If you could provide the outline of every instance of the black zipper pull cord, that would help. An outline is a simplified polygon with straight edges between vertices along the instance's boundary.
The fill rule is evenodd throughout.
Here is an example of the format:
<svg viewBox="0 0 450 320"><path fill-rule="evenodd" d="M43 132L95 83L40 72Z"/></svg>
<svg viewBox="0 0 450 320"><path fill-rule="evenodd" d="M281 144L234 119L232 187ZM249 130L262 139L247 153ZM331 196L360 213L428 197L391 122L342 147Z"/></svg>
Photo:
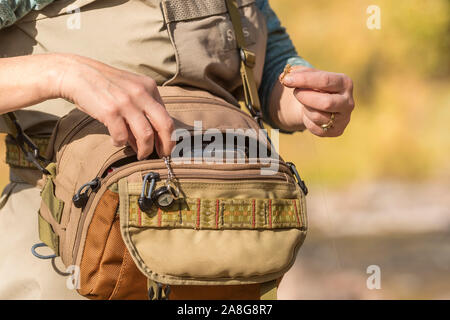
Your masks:
<svg viewBox="0 0 450 320"><path fill-rule="evenodd" d="M87 203L90 194L93 192L97 191L101 184L99 178L95 178L95 179L81 186L75 195L73 196L72 200L76 208L84 208Z"/></svg>
<svg viewBox="0 0 450 320"><path fill-rule="evenodd" d="M150 211L153 204L152 196L156 183L156 182L160 180L160 176L159 173L151 172L144 176L143 185L140 197L138 199L138 204L140 209L144 212L148 212Z"/></svg>

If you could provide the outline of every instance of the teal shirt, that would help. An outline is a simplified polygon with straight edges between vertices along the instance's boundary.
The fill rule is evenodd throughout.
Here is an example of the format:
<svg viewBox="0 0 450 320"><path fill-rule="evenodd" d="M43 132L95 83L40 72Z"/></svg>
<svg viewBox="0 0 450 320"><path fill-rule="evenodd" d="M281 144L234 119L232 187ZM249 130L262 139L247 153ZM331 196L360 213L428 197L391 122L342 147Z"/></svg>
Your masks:
<svg viewBox="0 0 450 320"><path fill-rule="evenodd" d="M273 10L271 8L267 0L256 0L256 4L265 16L267 25L268 37L262 82L259 89L259 94L261 101L263 115L264 121L274 128L277 128L270 119L269 112L269 101L272 90L280 75L287 64L294 66L298 65L302 66L313 67L305 60L299 56L285 28L281 25L280 21Z"/></svg>
<svg viewBox="0 0 450 320"><path fill-rule="evenodd" d="M263 74L263 79L259 89L259 93L261 101L264 120L268 123L273 126L269 116L268 106L271 92L279 76L287 64L294 65L311 66L309 63L299 56L285 28L281 26L279 19L271 8L267 0L256 0L256 5L264 15L266 19L268 34L267 50L266 55ZM5 27L12 25L32 10L40 10L55 0L0 0L0 30Z"/></svg>

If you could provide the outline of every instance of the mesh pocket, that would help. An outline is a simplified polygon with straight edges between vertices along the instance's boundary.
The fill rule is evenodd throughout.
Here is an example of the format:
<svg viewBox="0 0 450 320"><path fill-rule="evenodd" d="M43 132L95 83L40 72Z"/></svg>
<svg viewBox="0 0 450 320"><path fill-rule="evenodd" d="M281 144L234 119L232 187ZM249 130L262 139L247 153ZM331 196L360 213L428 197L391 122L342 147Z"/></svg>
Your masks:
<svg viewBox="0 0 450 320"><path fill-rule="evenodd" d="M119 201L119 197L117 193L107 190L102 197L97 206L86 237L83 255L80 267L80 286L79 293L91 299L147 299L147 284L145 276L139 271L130 256L122 239L120 232L119 217L116 213Z"/></svg>

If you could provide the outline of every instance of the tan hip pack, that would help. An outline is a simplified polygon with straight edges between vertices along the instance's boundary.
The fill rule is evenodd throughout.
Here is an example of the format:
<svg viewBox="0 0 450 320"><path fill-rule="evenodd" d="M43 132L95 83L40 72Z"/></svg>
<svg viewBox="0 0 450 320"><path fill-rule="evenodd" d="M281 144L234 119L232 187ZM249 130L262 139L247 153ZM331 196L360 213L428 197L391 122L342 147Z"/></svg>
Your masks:
<svg viewBox="0 0 450 320"><path fill-rule="evenodd" d="M253 147L258 145L258 152L271 150L270 141L259 132L258 124L244 112L223 100L203 91L162 86L160 93L168 111L175 121L177 132L183 133L171 159L159 159L155 156L143 161L137 161L130 147L113 147L105 126L76 109L59 121L52 137L49 155L53 162L46 168L50 173L46 178L39 215L40 239L60 256L67 267L73 265L80 268L80 294L95 299L145 298L148 278L151 296L162 297L170 286L190 285L201 286L236 285L269 283L278 279L292 266L307 230L305 192L293 166L276 157L254 157ZM223 136L223 142L205 143L206 138L211 141L211 131L218 141ZM199 131L198 124L201 120L203 128ZM233 142L228 143L231 132ZM195 141L202 141L199 148Z"/></svg>

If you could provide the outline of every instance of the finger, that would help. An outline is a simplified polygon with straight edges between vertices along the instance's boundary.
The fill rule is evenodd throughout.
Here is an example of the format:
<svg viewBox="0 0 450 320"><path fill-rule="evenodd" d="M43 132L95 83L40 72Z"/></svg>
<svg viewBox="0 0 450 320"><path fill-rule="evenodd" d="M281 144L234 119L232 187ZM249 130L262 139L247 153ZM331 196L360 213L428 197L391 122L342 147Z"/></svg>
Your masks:
<svg viewBox="0 0 450 320"><path fill-rule="evenodd" d="M138 149L135 137L133 135L129 126L127 124L128 138L128 143L130 147L134 150L136 154L138 153Z"/></svg>
<svg viewBox="0 0 450 320"><path fill-rule="evenodd" d="M331 117L332 117L331 113L320 111L316 111L318 110L310 108L306 106L305 106L303 111L304 117L306 117L310 120L315 124L319 126L321 126L327 124L331 121ZM339 121L340 114L336 113L335 112L333 122L336 123Z"/></svg>
<svg viewBox="0 0 450 320"><path fill-rule="evenodd" d="M344 78L342 74L333 73L329 72L316 70L312 69L302 70L304 69L298 70L294 69L283 78L282 82L285 86L295 88L304 88L334 93L344 92L346 88Z"/></svg>
<svg viewBox="0 0 450 320"><path fill-rule="evenodd" d="M137 151L138 149L137 156L138 160L143 160L153 152L154 144L154 133L153 129L151 125L147 119L144 114L137 110L127 114L126 120L131 131L136 141Z"/></svg>
<svg viewBox="0 0 450 320"><path fill-rule="evenodd" d="M109 118L106 124L107 127L111 137L113 145L117 147L125 146L128 140L128 133L127 126L123 118L119 117Z"/></svg>
<svg viewBox="0 0 450 320"><path fill-rule="evenodd" d="M341 113L349 112L351 107L346 96L341 94L331 94L323 92L319 92L311 90L297 89L294 92L295 97L304 105L319 111Z"/></svg>
<svg viewBox="0 0 450 320"><path fill-rule="evenodd" d="M338 137L343 133L349 122L349 117L343 117L336 119L332 126L325 131L321 126L317 124L305 115L303 119L303 122L306 128L313 134L320 137Z"/></svg>
<svg viewBox="0 0 450 320"><path fill-rule="evenodd" d="M303 121L306 128L313 134L320 137L328 137L331 132L333 128L330 128L326 131L324 131L322 127L313 122L311 119L306 116L304 116Z"/></svg>
<svg viewBox="0 0 450 320"><path fill-rule="evenodd" d="M132 95L133 102L141 109L151 124L154 131L154 137L157 143L156 144L158 153L161 157L170 155L172 150L175 145L175 142L171 141L171 137L174 127L173 120L168 113L164 106L163 101L160 95L155 82L149 78L145 79L141 78L143 86L134 86L129 90Z"/></svg>
<svg viewBox="0 0 450 320"><path fill-rule="evenodd" d="M294 72L308 72L317 71L316 69L308 67L302 66L294 66L286 65L285 69L283 71L279 76L279 80L283 85L283 81L284 79L289 73Z"/></svg>
<svg viewBox="0 0 450 320"><path fill-rule="evenodd" d="M157 150L160 156L169 156L171 153L175 145L175 141L172 141L171 137L174 129L174 123L164 106L160 104L155 101L146 105L145 112L146 115L153 127L155 131L156 137Z"/></svg>

